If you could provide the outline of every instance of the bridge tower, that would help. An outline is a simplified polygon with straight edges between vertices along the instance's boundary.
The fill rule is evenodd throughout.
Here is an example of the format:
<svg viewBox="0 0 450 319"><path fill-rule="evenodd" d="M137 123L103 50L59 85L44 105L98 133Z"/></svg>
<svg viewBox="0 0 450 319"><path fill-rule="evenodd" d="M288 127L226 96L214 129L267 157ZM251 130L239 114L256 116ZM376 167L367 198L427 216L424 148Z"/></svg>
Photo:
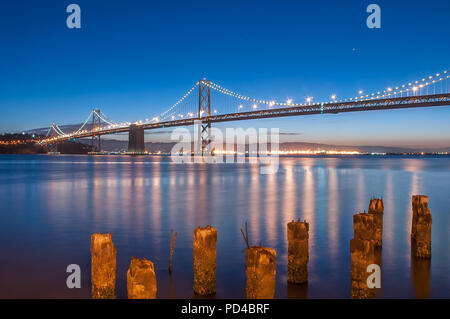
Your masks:
<svg viewBox="0 0 450 319"><path fill-rule="evenodd" d="M135 124L130 125L129 135L128 152L130 153L141 154L145 152L145 146L144 129Z"/></svg>
<svg viewBox="0 0 450 319"><path fill-rule="evenodd" d="M211 108L210 85L210 81L204 79L199 81L199 103L198 118L207 117L211 116ZM202 122L200 134L201 143L201 147L202 157L206 153L210 153L209 146L210 142L211 144L211 139L210 135L211 131L211 122L207 121L209 122L204 123Z"/></svg>
<svg viewBox="0 0 450 319"><path fill-rule="evenodd" d="M101 136L100 134L96 134L96 131L100 131L101 127L100 109L94 109L92 116L92 133L93 131L92 138L92 151L96 151L100 152L101 150Z"/></svg>

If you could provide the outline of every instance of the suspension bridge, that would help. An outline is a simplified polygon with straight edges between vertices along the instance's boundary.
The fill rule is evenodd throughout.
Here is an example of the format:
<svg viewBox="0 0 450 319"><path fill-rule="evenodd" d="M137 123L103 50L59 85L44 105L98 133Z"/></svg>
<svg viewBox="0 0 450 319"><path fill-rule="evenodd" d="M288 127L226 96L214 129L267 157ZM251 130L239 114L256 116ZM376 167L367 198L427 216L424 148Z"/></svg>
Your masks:
<svg viewBox="0 0 450 319"><path fill-rule="evenodd" d="M450 76L448 70L419 80L394 87L389 87L383 90L363 95L361 91L359 96L341 100L332 95L329 101L316 102L311 98L307 98L305 103L299 104L292 101L281 102L253 98L234 92L206 79L199 80L186 94L167 110L157 116L134 122L114 122L98 109L92 111L79 129L69 133L65 132L56 124L52 124L45 137L39 143L44 146L54 146L64 141L86 138L92 138L92 148L97 151L101 151L101 135L107 135L128 132L129 138L128 151L135 153L144 152L144 131L148 130L193 125L201 121L201 136L202 150L210 143L209 135L212 124L222 122L320 114L332 114L348 112L357 112L408 108L446 106L450 106L450 92L449 88Z"/></svg>

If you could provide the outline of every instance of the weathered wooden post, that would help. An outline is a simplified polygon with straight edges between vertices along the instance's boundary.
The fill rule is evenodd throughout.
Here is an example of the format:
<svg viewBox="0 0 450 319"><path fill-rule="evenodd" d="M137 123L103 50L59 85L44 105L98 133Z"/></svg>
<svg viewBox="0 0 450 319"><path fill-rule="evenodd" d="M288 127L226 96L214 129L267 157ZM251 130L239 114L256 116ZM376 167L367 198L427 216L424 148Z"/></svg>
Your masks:
<svg viewBox="0 0 450 319"><path fill-rule="evenodd" d="M351 268L350 276L351 278L351 298L360 299L372 298L376 295L376 290L367 286L367 280L370 275L367 271L367 267L372 264L377 264L381 263L381 255L377 263L376 245L381 243L378 231L379 214L380 214L382 202L376 201L371 201L369 208L370 213L360 213L353 216L354 239L350 240Z"/></svg>
<svg viewBox="0 0 450 319"><path fill-rule="evenodd" d="M111 233L106 234L96 233L91 235L91 268L92 298L97 299L110 299L115 298L116 268L116 256L117 250L112 241Z"/></svg>
<svg viewBox="0 0 450 319"><path fill-rule="evenodd" d="M359 239L351 239L350 244L351 266L350 276L351 278L351 299L362 299L373 298L375 295L375 289L370 289L367 285L367 279L370 274L367 271L367 267L372 264L375 264L376 260L375 255L375 247L372 241Z"/></svg>
<svg viewBox="0 0 450 319"><path fill-rule="evenodd" d="M382 247L383 222L384 207L383 200L381 199L371 199L368 210L368 214L370 214L374 215L375 228L374 233L375 247Z"/></svg>
<svg viewBox="0 0 450 319"><path fill-rule="evenodd" d="M288 255L288 282L298 284L303 283L308 281L308 267L309 253L308 249L309 229L309 225L305 220L304 222L298 221L292 221L287 224Z"/></svg>
<svg viewBox="0 0 450 319"><path fill-rule="evenodd" d="M248 299L270 299L274 298L275 290L276 264L276 251L270 248L253 246L246 249L246 295Z"/></svg>
<svg viewBox="0 0 450 319"><path fill-rule="evenodd" d="M153 263L146 259L139 259L133 256L131 262L130 266L127 273L127 293L129 299L155 299L157 292L157 285L155 272Z"/></svg>
<svg viewBox="0 0 450 319"><path fill-rule="evenodd" d="M360 213L353 215L353 219L354 239L367 240L371 242L375 245L376 242L375 237L376 228L375 223L375 214Z"/></svg>
<svg viewBox="0 0 450 319"><path fill-rule="evenodd" d="M194 230L193 243L194 282L194 292L199 295L208 295L216 293L216 253L217 229L211 226L207 226L203 228L199 227Z"/></svg>
<svg viewBox="0 0 450 319"><path fill-rule="evenodd" d="M412 198L412 218L411 241L411 245L417 257L422 258L431 258L431 232L432 216L429 208L428 207L428 196L420 195L414 195Z"/></svg>

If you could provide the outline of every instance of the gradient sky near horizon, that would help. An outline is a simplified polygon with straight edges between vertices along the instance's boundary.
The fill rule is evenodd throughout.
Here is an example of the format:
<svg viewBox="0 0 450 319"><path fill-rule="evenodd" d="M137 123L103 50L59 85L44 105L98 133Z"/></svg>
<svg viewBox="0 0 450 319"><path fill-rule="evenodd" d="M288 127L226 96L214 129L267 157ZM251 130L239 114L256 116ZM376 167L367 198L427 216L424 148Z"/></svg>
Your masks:
<svg viewBox="0 0 450 319"><path fill-rule="evenodd" d="M424 78L450 68L450 0L369 0L350 0L266 1L262 0L156 1L44 0L40 1L4 0L0 8L0 132L12 132L48 126L53 122L61 124L81 123L95 105L115 121L133 121L158 115L172 105L199 79L205 77L225 87L245 95L270 100L304 102L306 97L313 96L315 101L328 100L332 93L343 99L356 96L359 90L370 93ZM218 127L279 127L285 134L282 139L300 141L347 145L365 145L450 147L450 107L428 108L283 118L226 123ZM382 29L368 29L366 25L366 7L373 2L381 6ZM82 28L78 30L66 28L66 7L71 3L80 4Z"/></svg>

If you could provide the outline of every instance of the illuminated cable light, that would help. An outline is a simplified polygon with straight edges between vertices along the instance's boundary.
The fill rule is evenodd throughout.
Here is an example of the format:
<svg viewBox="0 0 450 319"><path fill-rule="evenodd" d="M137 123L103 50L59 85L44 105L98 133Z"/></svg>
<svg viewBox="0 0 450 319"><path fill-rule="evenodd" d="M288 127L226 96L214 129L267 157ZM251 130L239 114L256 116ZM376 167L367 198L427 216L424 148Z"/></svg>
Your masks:
<svg viewBox="0 0 450 319"><path fill-rule="evenodd" d="M252 109L257 109L258 106L255 104L254 103L252 107L254 108Z"/></svg>
<svg viewBox="0 0 450 319"><path fill-rule="evenodd" d="M429 85L434 84L439 81L441 81L447 79L442 77L443 74L447 74L448 72L448 70L446 70L441 73L437 73L436 76L439 74L440 77L441 75L441 78L436 79L434 83L433 82L429 83L426 83L425 86ZM395 91L400 90L398 89L404 88L408 86L413 86L413 83L409 83L399 86L395 87ZM432 79L433 77L433 75L430 76L426 78L422 78L421 82L425 82L428 79ZM399 92L395 92L392 94L398 94L403 92L397 91ZM421 81L415 81L414 83L418 84ZM376 97L384 97L378 93L379 96ZM404 92L406 92L405 90Z"/></svg>
<svg viewBox="0 0 450 319"><path fill-rule="evenodd" d="M331 99L334 100L336 100L336 96L334 93L332 96L331 94Z"/></svg>
<svg viewBox="0 0 450 319"><path fill-rule="evenodd" d="M189 96L199 84L199 82L197 82L184 96L173 105L167 110L160 115L161 118L163 118L178 105L184 100L185 100L185 98Z"/></svg>

